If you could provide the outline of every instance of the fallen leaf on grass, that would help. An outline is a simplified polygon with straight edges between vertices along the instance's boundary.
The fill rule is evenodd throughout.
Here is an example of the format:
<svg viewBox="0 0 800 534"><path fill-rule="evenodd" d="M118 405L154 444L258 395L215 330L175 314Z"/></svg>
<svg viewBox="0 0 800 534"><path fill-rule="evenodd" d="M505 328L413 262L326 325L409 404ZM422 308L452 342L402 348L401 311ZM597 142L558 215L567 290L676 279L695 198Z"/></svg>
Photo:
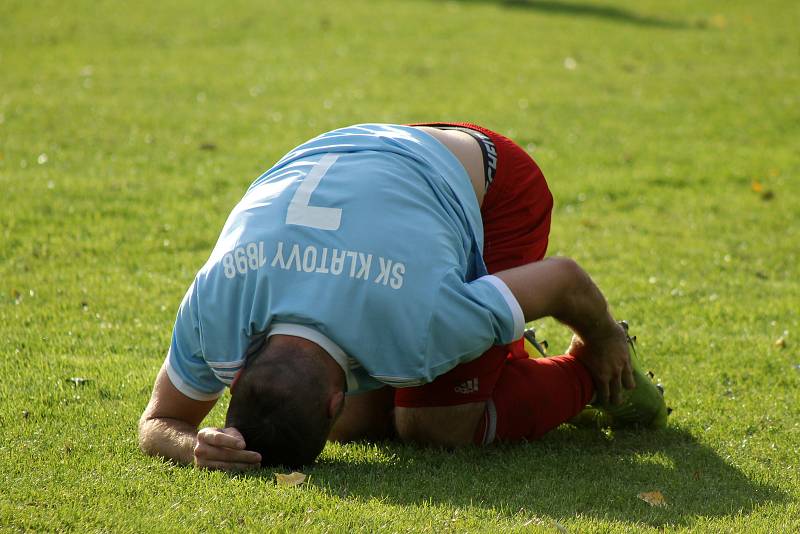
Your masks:
<svg viewBox="0 0 800 534"><path fill-rule="evenodd" d="M773 199L775 195L773 191L765 188L763 184L758 180L753 180L751 183L751 188L753 192L760 194L762 199L767 201Z"/></svg>
<svg viewBox="0 0 800 534"><path fill-rule="evenodd" d="M291 487L296 486L303 483L306 479L306 475L302 473L298 472L293 472L289 474L274 473L276 480L278 486L282 486Z"/></svg>
<svg viewBox="0 0 800 534"><path fill-rule="evenodd" d="M782 334L774 343L775 346L781 348L785 348L787 344L786 338L788 337L788 330L785 330Z"/></svg>
<svg viewBox="0 0 800 534"><path fill-rule="evenodd" d="M666 500L663 495L660 491L653 491L651 492L646 492L640 493L636 496L640 499L655 507L663 507L667 506Z"/></svg>
<svg viewBox="0 0 800 534"><path fill-rule="evenodd" d="M725 29L727 25L727 20L725 16L720 14L716 14L711 17L709 22L714 28L719 29Z"/></svg>

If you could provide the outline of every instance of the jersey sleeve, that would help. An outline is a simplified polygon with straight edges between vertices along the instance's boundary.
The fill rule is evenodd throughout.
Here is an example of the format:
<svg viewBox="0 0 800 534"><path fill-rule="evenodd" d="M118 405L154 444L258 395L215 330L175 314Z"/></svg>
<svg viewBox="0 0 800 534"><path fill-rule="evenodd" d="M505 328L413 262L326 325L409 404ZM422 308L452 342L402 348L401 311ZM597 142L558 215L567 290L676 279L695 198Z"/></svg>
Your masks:
<svg viewBox="0 0 800 534"><path fill-rule="evenodd" d="M426 359L431 377L439 376L459 364L476 358L491 346L511 343L522 336L525 324L521 307L505 283L495 276L487 275L466 283L456 272L452 271L446 275L438 292L431 318L426 345Z"/></svg>
<svg viewBox="0 0 800 534"><path fill-rule="evenodd" d="M180 306L174 327L170 346L166 361L166 371L171 382L181 393L195 400L212 400L218 398L224 390L225 386L214 374L202 355L200 340L200 327L197 318L195 285L193 284L187 292Z"/></svg>

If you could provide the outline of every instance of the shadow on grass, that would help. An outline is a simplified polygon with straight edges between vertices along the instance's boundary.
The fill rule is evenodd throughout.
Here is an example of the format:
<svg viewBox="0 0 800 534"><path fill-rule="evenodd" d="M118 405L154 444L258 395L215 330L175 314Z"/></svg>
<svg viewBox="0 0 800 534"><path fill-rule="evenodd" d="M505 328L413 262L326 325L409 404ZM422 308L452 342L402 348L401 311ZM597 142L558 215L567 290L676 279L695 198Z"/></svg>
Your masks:
<svg viewBox="0 0 800 534"><path fill-rule="evenodd" d="M420 449L395 443L343 445L334 455L323 455L315 467L305 471L312 476L311 483L343 499L369 500L373 498L399 505L443 504L466 508L484 508L506 516L521 514L562 519L578 515L658 526L691 524L700 517L715 517L747 512L769 502L785 502L790 497L777 488L751 480L685 431L673 429L643 434L633 432L619 433L609 439L593 431L562 428L536 443L448 451ZM639 493L660 490L669 504L664 508L652 507L636 497Z"/></svg>
<svg viewBox="0 0 800 534"><path fill-rule="evenodd" d="M577 16L598 18L623 23L643 26L667 28L688 28L693 27L686 22L639 14L633 11L614 6L587 3L551 0L457 0L463 3L493 3L506 7L536 11L548 14Z"/></svg>

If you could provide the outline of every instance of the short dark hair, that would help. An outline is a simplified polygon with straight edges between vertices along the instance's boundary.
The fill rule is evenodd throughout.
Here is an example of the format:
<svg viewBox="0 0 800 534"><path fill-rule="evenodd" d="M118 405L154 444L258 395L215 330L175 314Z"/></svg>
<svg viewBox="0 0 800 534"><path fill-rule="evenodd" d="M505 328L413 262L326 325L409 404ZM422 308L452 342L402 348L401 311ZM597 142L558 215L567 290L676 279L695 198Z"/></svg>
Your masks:
<svg viewBox="0 0 800 534"><path fill-rule="evenodd" d="M261 453L261 466L278 465L294 468L313 463L324 447L332 422L328 412L328 401L330 392L325 365L319 354L298 344L267 342L261 350L249 358L234 388L226 418L226 426L237 428L243 435L247 449Z"/></svg>

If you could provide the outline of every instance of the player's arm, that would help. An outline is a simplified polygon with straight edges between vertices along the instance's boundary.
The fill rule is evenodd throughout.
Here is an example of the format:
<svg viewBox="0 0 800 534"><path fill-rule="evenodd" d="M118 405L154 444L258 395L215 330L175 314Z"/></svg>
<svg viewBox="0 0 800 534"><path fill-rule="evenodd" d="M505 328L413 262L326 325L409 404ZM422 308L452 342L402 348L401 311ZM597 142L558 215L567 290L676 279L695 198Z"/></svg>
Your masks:
<svg viewBox="0 0 800 534"><path fill-rule="evenodd" d="M531 321L547 316L553 317L570 327L581 339L585 348L582 359L592 373L595 381L599 400L619 402L623 385L627 388L635 387L625 333L610 315L605 297L586 272L573 260L566 258L550 258L494 274L505 283L520 305L526 321Z"/></svg>
<svg viewBox="0 0 800 534"><path fill-rule="evenodd" d="M234 428L204 428L198 431L199 425L215 404L216 400L195 400L181 393L172 383L167 373L165 364L158 373L151 398L139 421L139 445L144 453L168 458L182 464L192 464L213 469L232 470L242 470L259 467L261 458L257 452L245 450L245 443L240 433Z"/></svg>

